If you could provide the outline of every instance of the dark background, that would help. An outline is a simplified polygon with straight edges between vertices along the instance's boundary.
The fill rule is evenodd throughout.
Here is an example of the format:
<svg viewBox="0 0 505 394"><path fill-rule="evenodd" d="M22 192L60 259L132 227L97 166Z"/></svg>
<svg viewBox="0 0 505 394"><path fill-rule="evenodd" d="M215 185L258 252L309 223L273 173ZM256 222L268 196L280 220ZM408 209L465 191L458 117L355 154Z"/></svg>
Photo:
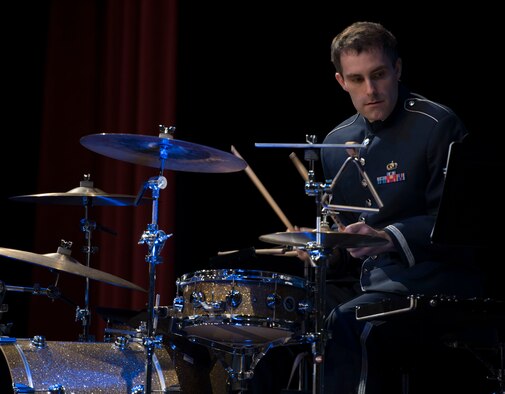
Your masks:
<svg viewBox="0 0 505 394"><path fill-rule="evenodd" d="M238 150L294 225L315 227L316 212L313 198L305 194L304 183L289 158L292 149L255 148L257 142L304 143L306 134L315 134L320 142L330 130L354 111L348 98L335 81L329 50L332 38L349 23L358 20L372 20L382 22L398 37L404 64L403 81L415 91L451 107L461 116L471 133L479 137L476 154L494 154L498 123L497 114L502 74L497 57L502 45L498 31L496 10L459 7L442 14L433 6L407 3L398 8L359 8L339 2L327 3L228 3L180 1L179 8L176 138L229 152L232 144ZM46 40L50 1L20 2L8 1L2 5L2 145L1 166L2 170L0 247L33 251L35 206L8 200L12 196L44 192L37 189L39 136L43 107L42 103ZM175 249L175 261L164 262L173 265L176 276L209 267L209 262L218 252L252 247L263 248L271 247L257 240L260 235L286 230L283 224L245 173L215 174L176 172L175 189L162 191L176 196L175 229L164 229L175 236L165 247ZM19 284L30 277L30 265L1 260L0 279L7 284ZM18 329L15 334L24 335L25 309L31 296L20 293L1 322L14 321ZM299 262L283 257L267 261L270 271L289 271ZM481 207L469 206L467 214L481 215ZM156 135L157 124L143 134ZM322 175L316 162L316 178L321 181ZM303 151L295 150L299 158L303 161ZM48 222L46 231L57 231ZM78 151L73 160L80 160ZM24 285L32 286L28 279Z"/></svg>

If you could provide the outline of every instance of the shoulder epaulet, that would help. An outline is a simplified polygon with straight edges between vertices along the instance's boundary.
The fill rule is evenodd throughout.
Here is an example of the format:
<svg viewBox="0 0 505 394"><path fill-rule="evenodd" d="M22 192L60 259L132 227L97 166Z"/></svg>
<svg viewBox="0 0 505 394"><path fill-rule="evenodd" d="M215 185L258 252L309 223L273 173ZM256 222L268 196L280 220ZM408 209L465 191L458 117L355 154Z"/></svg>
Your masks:
<svg viewBox="0 0 505 394"><path fill-rule="evenodd" d="M438 122L441 118L451 113L450 109L436 102L432 101L420 96L412 96L405 99L404 102L404 109L410 112L414 112L422 115L427 116Z"/></svg>

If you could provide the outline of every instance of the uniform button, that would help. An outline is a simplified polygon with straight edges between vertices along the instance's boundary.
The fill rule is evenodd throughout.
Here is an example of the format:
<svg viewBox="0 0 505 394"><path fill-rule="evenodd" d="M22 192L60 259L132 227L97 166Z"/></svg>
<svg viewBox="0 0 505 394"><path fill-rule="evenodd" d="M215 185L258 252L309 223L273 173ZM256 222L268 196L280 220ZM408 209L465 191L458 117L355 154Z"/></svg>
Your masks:
<svg viewBox="0 0 505 394"><path fill-rule="evenodd" d="M411 107L415 105L415 101L414 100L410 100L408 103L408 107L409 106Z"/></svg>
<svg viewBox="0 0 505 394"><path fill-rule="evenodd" d="M367 187L367 183L366 179L362 179L361 182L362 186L366 188Z"/></svg>
<svg viewBox="0 0 505 394"><path fill-rule="evenodd" d="M365 164L365 158L361 157L360 159L360 163L363 167Z"/></svg>
<svg viewBox="0 0 505 394"><path fill-rule="evenodd" d="M365 202L365 203L367 207L371 207L372 203L373 202L369 199L368 198Z"/></svg>

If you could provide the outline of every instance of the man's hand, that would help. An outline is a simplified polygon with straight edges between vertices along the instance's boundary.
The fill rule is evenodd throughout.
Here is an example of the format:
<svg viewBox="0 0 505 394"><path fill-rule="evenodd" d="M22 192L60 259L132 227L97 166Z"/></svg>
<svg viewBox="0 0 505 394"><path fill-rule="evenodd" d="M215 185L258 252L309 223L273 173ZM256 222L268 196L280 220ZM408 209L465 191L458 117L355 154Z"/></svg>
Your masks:
<svg viewBox="0 0 505 394"><path fill-rule="evenodd" d="M384 238L388 241L387 243L375 246L371 246L355 248L347 248L347 250L353 257L358 258L363 258L376 255L380 253L391 251L395 249L394 245L389 235L383 230L376 230L369 226L364 222L357 222L346 226L344 232L352 234L361 234Z"/></svg>

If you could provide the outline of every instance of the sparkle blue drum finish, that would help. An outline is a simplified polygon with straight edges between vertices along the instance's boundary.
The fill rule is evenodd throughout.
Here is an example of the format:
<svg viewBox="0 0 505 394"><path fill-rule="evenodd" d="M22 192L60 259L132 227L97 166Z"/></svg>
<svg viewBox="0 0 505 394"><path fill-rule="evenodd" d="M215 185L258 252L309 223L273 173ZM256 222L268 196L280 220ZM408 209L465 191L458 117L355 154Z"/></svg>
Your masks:
<svg viewBox="0 0 505 394"><path fill-rule="evenodd" d="M131 393L133 389L145 385L145 349L140 343L130 342L123 350L109 343L46 341L43 347L36 346L31 339L16 339L12 341L0 341L0 377L2 393L6 392L8 386L11 393L23 393L46 392L83 394L88 393L99 394ZM180 392L180 387L174 364L166 349L156 349L153 358L152 388L154 392Z"/></svg>

